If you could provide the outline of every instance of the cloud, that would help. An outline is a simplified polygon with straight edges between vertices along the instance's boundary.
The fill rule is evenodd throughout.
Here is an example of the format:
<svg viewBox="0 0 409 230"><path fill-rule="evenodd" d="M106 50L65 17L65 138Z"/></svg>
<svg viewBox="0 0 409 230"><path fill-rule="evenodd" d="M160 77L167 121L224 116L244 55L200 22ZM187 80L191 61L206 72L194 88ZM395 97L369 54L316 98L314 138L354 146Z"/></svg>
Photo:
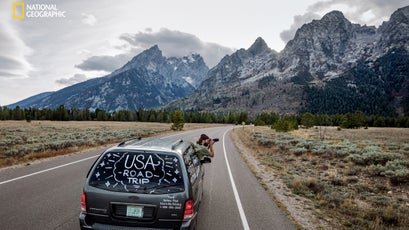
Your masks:
<svg viewBox="0 0 409 230"><path fill-rule="evenodd" d="M293 24L288 30L281 32L280 36L283 41L287 42L293 38L297 29L301 27L304 24L309 22L313 19L317 19L321 17L325 14L333 10L341 10L347 19L354 23L379 26L384 21L389 20L390 15L399 8L406 6L408 4L407 0L396 0L392 1L378 0L362 0L358 1L344 0L330 0L326 1L319 1L309 6L305 14L295 16Z"/></svg>
<svg viewBox="0 0 409 230"><path fill-rule="evenodd" d="M210 67L214 67L226 54L230 54L235 51L231 48L225 47L215 43L210 43L204 42L194 35L178 31L171 30L163 28L156 32L155 32L148 28L144 32L122 34L119 39L126 42L122 47L124 50L126 47L127 52L114 56L92 56L76 66L76 67L87 71L100 70L110 72L121 67L133 57L142 51L147 49L157 44L165 57L180 57L195 53L202 55L206 63ZM117 46L117 49L122 48Z"/></svg>
<svg viewBox="0 0 409 230"><path fill-rule="evenodd" d="M0 77L7 78L18 78L22 76L19 74L14 73L6 71L0 71ZM1 59L0 57L0 61L1 63Z"/></svg>
<svg viewBox="0 0 409 230"><path fill-rule="evenodd" d="M282 31L280 34L281 39L285 42L287 43L289 40L293 39L296 32L303 24L310 22L315 19L319 19L320 17L321 16L315 13L307 12L306 14L302 15L298 15L294 16L294 21L290 28L290 29Z"/></svg>
<svg viewBox="0 0 409 230"><path fill-rule="evenodd" d="M125 53L127 54L122 54L113 56L109 56L105 55L101 56L92 56L88 58L81 63L74 66L82 70L89 71L102 71L111 72L121 67L128 61L133 57L130 53Z"/></svg>
<svg viewBox="0 0 409 230"><path fill-rule="evenodd" d="M28 61L26 57L32 53L32 50L24 42L20 37L17 31L12 27L7 20L1 20L4 18L0 17L0 28L1 26L0 35L0 77L12 78L19 77L27 77L29 72L34 69Z"/></svg>
<svg viewBox="0 0 409 230"><path fill-rule="evenodd" d="M81 22L88 25L93 26L97 23L97 20L95 16L91 14L82 13L82 15L81 13L82 18Z"/></svg>
<svg viewBox="0 0 409 230"><path fill-rule="evenodd" d="M29 66L29 64L23 59L15 59L14 57L4 56L0 55L0 76L5 77L25 77L26 74L27 76L27 70L29 70L25 68Z"/></svg>
<svg viewBox="0 0 409 230"><path fill-rule="evenodd" d="M73 77L69 78L65 78L59 79L55 81L57 84L64 85L72 85L87 80L87 79L86 75L82 74L75 74Z"/></svg>
<svg viewBox="0 0 409 230"><path fill-rule="evenodd" d="M226 54L231 54L234 50L230 48L219 45L215 43L210 43L202 41L196 36L188 33L163 28L156 32L149 29L145 30L145 32L139 32L135 34L124 34L120 36L121 39L128 42L132 46L146 49L156 44L158 45L163 52L164 56L171 57L181 57L189 54L190 53L197 53L202 55L207 65L211 67L215 66Z"/></svg>

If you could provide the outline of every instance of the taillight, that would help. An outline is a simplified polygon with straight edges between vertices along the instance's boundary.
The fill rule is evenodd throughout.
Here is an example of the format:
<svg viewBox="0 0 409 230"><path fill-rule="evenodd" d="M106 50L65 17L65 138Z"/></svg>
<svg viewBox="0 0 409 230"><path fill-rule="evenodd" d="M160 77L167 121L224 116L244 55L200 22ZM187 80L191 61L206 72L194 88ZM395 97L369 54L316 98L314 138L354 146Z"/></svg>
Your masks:
<svg viewBox="0 0 409 230"><path fill-rule="evenodd" d="M192 218L194 215L194 204L193 200L188 200L185 202L184 219L184 220L188 220Z"/></svg>
<svg viewBox="0 0 409 230"><path fill-rule="evenodd" d="M82 193L81 200L81 212L85 213L86 211L86 194L84 193Z"/></svg>

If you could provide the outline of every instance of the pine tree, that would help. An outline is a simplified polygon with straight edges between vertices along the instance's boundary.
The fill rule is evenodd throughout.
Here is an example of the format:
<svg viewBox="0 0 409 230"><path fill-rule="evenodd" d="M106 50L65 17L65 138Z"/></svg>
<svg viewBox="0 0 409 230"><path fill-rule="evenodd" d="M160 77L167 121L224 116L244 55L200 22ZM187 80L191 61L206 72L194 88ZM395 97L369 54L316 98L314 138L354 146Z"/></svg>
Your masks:
<svg viewBox="0 0 409 230"><path fill-rule="evenodd" d="M315 119L313 115L311 113L307 112L303 114L302 113L301 120L301 125L308 129L309 128L313 127L315 124Z"/></svg>
<svg viewBox="0 0 409 230"><path fill-rule="evenodd" d="M185 123L184 118L183 112L179 110L178 110L174 113L172 114L172 118L171 118L173 123L171 127L171 129L176 131L177 130L182 130L184 126Z"/></svg>

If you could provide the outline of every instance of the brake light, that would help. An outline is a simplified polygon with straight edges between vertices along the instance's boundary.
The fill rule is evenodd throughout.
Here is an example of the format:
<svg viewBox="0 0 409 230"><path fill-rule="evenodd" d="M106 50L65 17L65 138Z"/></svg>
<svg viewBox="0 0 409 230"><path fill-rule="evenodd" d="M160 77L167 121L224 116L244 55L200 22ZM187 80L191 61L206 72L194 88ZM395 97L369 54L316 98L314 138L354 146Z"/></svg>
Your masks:
<svg viewBox="0 0 409 230"><path fill-rule="evenodd" d="M185 202L184 219L184 220L188 220L192 218L194 215L194 205L193 200L188 200Z"/></svg>
<svg viewBox="0 0 409 230"><path fill-rule="evenodd" d="M86 194L84 193L82 193L81 198L81 212L85 213L86 211Z"/></svg>

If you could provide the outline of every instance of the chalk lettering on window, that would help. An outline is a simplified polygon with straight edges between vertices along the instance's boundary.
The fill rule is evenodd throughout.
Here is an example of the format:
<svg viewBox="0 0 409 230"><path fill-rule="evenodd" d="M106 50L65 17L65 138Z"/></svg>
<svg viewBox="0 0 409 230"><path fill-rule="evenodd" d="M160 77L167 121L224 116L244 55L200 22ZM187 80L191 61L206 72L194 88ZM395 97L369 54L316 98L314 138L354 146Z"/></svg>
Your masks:
<svg viewBox="0 0 409 230"><path fill-rule="evenodd" d="M184 186L179 159L175 156L170 154L148 153L126 152L119 152L105 154L98 163L92 175L91 185L97 187L109 190L120 191L128 191L146 193L167 193L171 190L180 191L184 191Z"/></svg>

